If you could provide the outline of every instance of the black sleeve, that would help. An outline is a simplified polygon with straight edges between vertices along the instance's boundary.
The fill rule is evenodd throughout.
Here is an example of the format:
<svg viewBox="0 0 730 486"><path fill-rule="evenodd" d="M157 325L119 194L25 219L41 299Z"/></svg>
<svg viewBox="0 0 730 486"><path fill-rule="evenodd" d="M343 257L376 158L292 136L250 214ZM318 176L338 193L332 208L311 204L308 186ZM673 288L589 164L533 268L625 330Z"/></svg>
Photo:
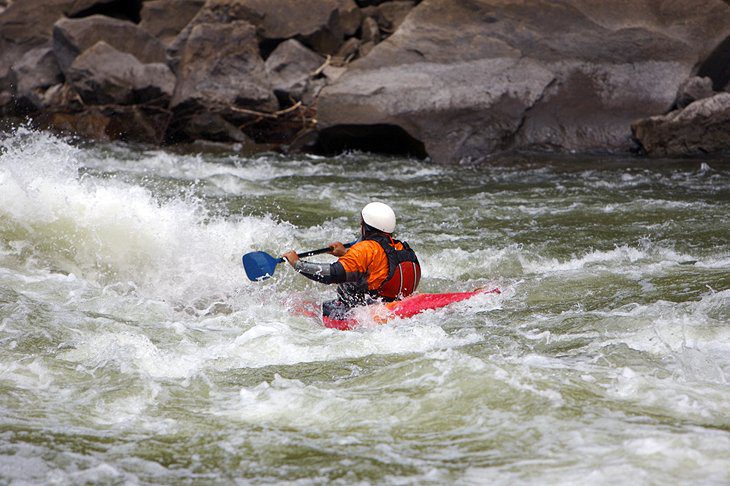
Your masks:
<svg viewBox="0 0 730 486"><path fill-rule="evenodd" d="M331 264L306 262L302 260L299 260L294 267L296 271L308 278L315 281L326 284L338 283L342 283L346 281L346 273L341 263L337 262Z"/></svg>

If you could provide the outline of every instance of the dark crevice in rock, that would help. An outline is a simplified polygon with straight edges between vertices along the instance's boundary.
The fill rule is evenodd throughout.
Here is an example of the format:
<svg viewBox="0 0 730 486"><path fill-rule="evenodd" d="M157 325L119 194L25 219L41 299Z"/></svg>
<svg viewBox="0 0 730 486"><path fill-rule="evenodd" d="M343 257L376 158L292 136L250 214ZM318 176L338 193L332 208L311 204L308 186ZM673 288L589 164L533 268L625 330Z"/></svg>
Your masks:
<svg viewBox="0 0 730 486"><path fill-rule="evenodd" d="M697 73L698 77L709 77L713 83L713 90L720 91L727 86L730 81L730 36L720 43L705 61L700 66Z"/></svg>
<svg viewBox="0 0 730 486"><path fill-rule="evenodd" d="M264 39L259 42L259 48L261 57L265 62L271 54L279 45L283 43L287 39Z"/></svg>
<svg viewBox="0 0 730 486"><path fill-rule="evenodd" d="M319 139L316 151L320 153L329 155L336 154L351 150L394 155L402 155L423 158L428 156L423 142L414 138L398 125L379 124L377 125L339 125L322 130L319 135Z"/></svg>
<svg viewBox="0 0 730 486"><path fill-rule="evenodd" d="M141 20L142 0L117 0L106 3L102 3L96 4L86 9L69 16L71 18L82 18L94 15L103 15L123 20L128 20L138 24Z"/></svg>
<svg viewBox="0 0 730 486"><path fill-rule="evenodd" d="M539 97L531 105L526 107L524 110L517 126L510 136L506 137L502 142L498 148L499 151L505 151L511 149L514 145L528 119L530 113L535 107L539 106L553 88L558 82L557 78L553 78L543 89Z"/></svg>

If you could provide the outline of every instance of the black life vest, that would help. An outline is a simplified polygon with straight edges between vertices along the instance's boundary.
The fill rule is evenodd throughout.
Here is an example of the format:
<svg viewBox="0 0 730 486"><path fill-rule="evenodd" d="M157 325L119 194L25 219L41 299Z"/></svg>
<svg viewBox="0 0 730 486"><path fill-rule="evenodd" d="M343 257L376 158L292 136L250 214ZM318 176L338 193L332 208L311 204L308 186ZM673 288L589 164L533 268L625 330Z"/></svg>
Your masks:
<svg viewBox="0 0 730 486"><path fill-rule="evenodd" d="M375 292L376 296L388 301L397 300L409 296L417 289L421 276L420 264L415 253L406 242L400 242L397 240L393 240L381 234L374 234L366 238L378 242L386 254L389 267L388 277ZM403 250L398 250L391 246L391 242L403 244Z"/></svg>

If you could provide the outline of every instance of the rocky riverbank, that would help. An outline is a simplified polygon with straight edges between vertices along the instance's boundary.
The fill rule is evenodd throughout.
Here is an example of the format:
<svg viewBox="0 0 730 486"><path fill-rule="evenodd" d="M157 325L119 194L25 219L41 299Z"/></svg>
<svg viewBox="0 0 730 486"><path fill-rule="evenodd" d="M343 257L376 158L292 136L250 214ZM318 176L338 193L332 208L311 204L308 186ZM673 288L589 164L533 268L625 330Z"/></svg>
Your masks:
<svg viewBox="0 0 730 486"><path fill-rule="evenodd" d="M429 156L439 163L482 159L505 151L636 152L662 156L720 153L730 150L726 127L730 116L730 94L724 92L730 78L730 5L722 0L675 2L651 0L536 0L532 2L475 0L0 0L0 110L4 116L26 116L39 126L101 140L118 139L165 145L200 140L237 144L248 149L335 151L351 148Z"/></svg>

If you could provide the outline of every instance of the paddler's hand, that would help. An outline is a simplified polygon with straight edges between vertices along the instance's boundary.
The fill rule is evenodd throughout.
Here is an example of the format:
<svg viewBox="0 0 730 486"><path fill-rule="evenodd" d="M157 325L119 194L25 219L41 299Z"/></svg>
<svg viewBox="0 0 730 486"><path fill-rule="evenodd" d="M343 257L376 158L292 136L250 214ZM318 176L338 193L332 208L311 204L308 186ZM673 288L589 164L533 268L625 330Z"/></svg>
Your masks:
<svg viewBox="0 0 730 486"><path fill-rule="evenodd" d="M344 255L347 251L347 250L341 242L334 242L330 244L331 251L329 253L337 257L340 257Z"/></svg>
<svg viewBox="0 0 730 486"><path fill-rule="evenodd" d="M293 267L295 266L299 259L298 255L297 255L296 251L292 250L288 252L283 254L282 257Z"/></svg>

